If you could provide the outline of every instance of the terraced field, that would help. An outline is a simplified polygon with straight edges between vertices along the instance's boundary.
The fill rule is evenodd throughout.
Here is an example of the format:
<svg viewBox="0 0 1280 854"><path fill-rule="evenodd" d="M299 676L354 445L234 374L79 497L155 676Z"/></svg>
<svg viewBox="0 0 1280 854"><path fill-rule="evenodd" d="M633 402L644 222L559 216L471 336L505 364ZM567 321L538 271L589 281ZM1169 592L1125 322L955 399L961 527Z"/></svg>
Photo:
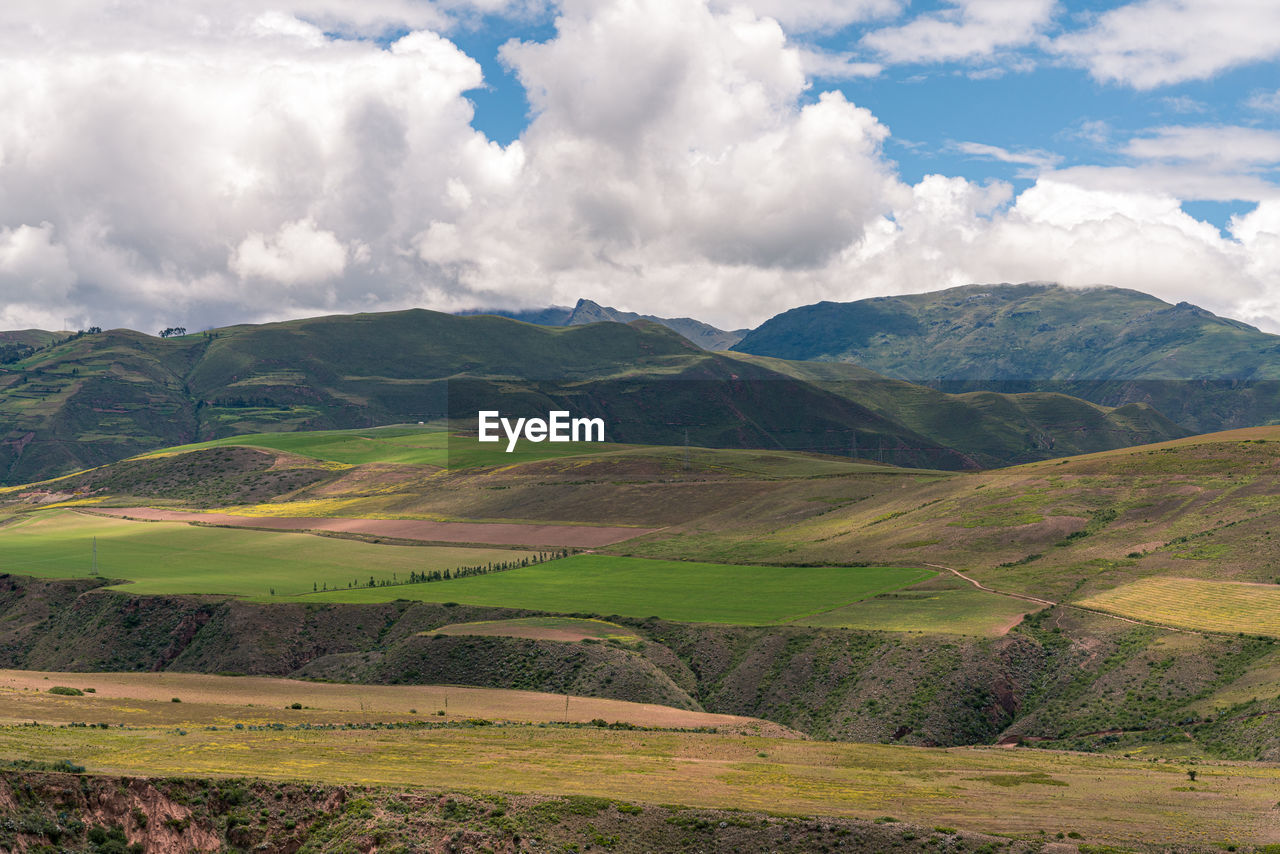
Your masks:
<svg viewBox="0 0 1280 854"><path fill-rule="evenodd" d="M1079 601L1082 606L1165 625L1210 632L1239 633L1280 637L1280 585L1254 584L1181 578L1162 577L1143 579Z"/></svg>

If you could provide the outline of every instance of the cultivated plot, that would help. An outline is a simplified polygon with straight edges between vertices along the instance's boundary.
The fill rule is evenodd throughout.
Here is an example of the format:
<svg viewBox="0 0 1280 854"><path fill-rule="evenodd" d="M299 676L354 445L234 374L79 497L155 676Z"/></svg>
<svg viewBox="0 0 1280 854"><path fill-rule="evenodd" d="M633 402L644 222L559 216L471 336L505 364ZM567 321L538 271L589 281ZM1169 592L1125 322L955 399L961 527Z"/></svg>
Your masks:
<svg viewBox="0 0 1280 854"><path fill-rule="evenodd" d="M834 627L884 631L912 631L930 633L994 636L1002 636L1020 622L1024 615L1043 608L1035 603L969 588L922 591L912 590L890 593L797 620L794 624L815 627Z"/></svg>
<svg viewBox="0 0 1280 854"><path fill-rule="evenodd" d="M520 608L558 613L582 613L638 617L657 616L668 620L759 625L787 622L921 582L935 573L929 569L892 567L802 567L748 566L588 555L579 555L526 568L445 582L382 588L339 590L307 597L309 601L374 602L402 599Z"/></svg>
<svg viewBox="0 0 1280 854"><path fill-rule="evenodd" d="M720 731L787 734L786 727L757 719L615 700L528 691L444 686L363 685L324 683L269 677L235 677L188 673L82 673L0 670L0 721L57 723L78 722L146 726L336 723L437 721L446 722L476 718L530 723L603 720L650 727L679 728L713 727ZM51 693L53 687L73 690Z"/></svg>
<svg viewBox="0 0 1280 854"><path fill-rule="evenodd" d="M263 601L277 601L313 591L409 580L411 575L539 558L536 551L435 546L395 546L305 535L111 519L64 510L38 513L0 528L0 571L45 578L85 578L95 569L102 578L128 580L122 587L135 594L221 594ZM401 586L385 587L393 600Z"/></svg>
<svg viewBox="0 0 1280 854"><path fill-rule="evenodd" d="M1261 635L1280 637L1280 585L1201 580L1197 579L1160 577L1142 579L1082 600L1079 605L1165 625L1204 631Z"/></svg>

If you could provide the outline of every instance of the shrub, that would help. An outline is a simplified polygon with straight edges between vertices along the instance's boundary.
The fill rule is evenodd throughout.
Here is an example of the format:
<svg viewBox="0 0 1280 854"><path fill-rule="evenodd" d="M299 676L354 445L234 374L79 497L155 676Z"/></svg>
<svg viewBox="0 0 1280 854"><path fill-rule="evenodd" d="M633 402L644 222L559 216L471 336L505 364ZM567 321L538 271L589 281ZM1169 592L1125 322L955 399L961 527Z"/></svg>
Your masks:
<svg viewBox="0 0 1280 854"><path fill-rule="evenodd" d="M73 687L63 686L54 686L48 689L48 693L67 696L83 696L84 691Z"/></svg>

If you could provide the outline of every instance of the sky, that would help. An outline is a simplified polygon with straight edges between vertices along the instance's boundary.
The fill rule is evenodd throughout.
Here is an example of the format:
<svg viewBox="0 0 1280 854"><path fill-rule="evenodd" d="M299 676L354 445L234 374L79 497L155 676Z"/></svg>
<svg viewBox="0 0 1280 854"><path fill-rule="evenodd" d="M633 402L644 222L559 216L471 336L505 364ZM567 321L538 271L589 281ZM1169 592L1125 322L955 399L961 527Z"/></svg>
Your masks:
<svg viewBox="0 0 1280 854"><path fill-rule="evenodd" d="M0 328L202 328L358 311L571 305L580 297L639 313L695 317L724 328L750 327L799 304L936 290L958 284L1036 281L1129 287L1280 331L1280 4L1269 0L553 0L173 0L6 0L0 21Z"/></svg>

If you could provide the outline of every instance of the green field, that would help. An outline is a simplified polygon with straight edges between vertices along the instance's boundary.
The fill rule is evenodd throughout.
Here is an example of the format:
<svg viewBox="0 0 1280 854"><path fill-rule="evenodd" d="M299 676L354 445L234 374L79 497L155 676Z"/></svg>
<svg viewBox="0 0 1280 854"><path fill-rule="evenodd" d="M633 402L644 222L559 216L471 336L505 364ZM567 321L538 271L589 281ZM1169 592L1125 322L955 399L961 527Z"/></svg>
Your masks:
<svg viewBox="0 0 1280 854"><path fill-rule="evenodd" d="M0 527L0 571L46 578L84 578L90 576L95 540L99 576L127 580L130 594L221 594L272 602L311 591L314 585L345 589L350 583L404 579L411 573L521 559L532 552L482 548L378 545L353 540L298 534L109 519L61 509L40 513ZM395 592L413 587L382 587L396 599Z"/></svg>
<svg viewBox="0 0 1280 854"><path fill-rule="evenodd" d="M490 620L451 624L423 633L456 636L482 636L556 640L570 642L586 639L611 640L623 643L635 643L641 641L641 637L628 628L603 620L553 616L538 616L498 620Z"/></svg>
<svg viewBox="0 0 1280 854"><path fill-rule="evenodd" d="M522 440L510 454L505 450L506 442L480 443L477 438L448 433L436 425L383 427L354 430L314 431L241 435L166 449L158 453L178 453L220 446L248 446L274 449L326 461L355 465L374 463L462 468L517 464L545 459L622 450L631 446L603 443L532 443Z"/></svg>
<svg viewBox="0 0 1280 854"><path fill-rule="evenodd" d="M654 616L677 621L764 625L791 621L913 584L935 575L930 569L889 567L783 567L749 566L580 555L527 568L443 582L391 587L331 591L306 597L310 601L370 603L402 599L520 608L561 613L586 613L639 617Z"/></svg>
<svg viewBox="0 0 1280 854"><path fill-rule="evenodd" d="M604 443L531 443L523 440L508 454L505 440L498 443L480 443L475 437L447 433L438 425L409 425L351 430L312 431L242 435L173 447L148 455L181 453L215 447L246 446L278 450L320 460L351 465L371 464L427 465L454 469L511 465L565 457L600 457L624 464L629 456L668 461L673 468L682 468L687 457L689 465L696 471L718 471L775 478L808 477L895 469L841 458L790 451L692 448Z"/></svg>
<svg viewBox="0 0 1280 854"><path fill-rule="evenodd" d="M915 631L929 633L1002 636L1027 613L1041 608L1034 603L978 590L966 584L963 589L917 590L886 594L795 621L797 625L884 631Z"/></svg>

